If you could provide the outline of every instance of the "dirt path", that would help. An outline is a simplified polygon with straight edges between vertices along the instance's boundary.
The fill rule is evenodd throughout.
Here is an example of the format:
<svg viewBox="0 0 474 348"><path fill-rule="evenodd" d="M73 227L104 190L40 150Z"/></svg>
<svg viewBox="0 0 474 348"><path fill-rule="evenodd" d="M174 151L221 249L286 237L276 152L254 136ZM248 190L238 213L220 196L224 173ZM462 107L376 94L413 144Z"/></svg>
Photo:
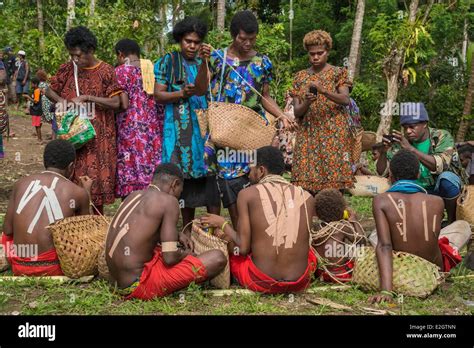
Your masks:
<svg viewBox="0 0 474 348"><path fill-rule="evenodd" d="M3 137L3 142L5 157L2 161L0 158L0 215L5 213L8 200L13 184L18 178L43 169L42 156L45 145L40 145L33 134L34 130L32 126L30 117L21 112L10 111L10 121L11 133L16 135L10 138ZM51 135L51 126L48 124L43 124L42 131L44 141L48 140Z"/></svg>

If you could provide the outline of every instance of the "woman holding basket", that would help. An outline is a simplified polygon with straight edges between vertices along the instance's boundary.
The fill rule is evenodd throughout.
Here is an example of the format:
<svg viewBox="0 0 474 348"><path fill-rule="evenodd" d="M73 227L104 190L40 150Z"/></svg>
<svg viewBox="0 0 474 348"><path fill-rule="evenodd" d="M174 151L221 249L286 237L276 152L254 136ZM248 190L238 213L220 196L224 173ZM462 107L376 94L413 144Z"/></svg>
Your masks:
<svg viewBox="0 0 474 348"><path fill-rule="evenodd" d="M117 159L116 136L114 110L118 110L120 106L119 96L122 92L116 78L114 68L110 65L97 59L94 54L97 47L97 40L93 33L86 27L81 26L71 29L66 33L64 41L71 58L67 63L61 65L55 76L51 78L49 87L46 91L46 97L56 102L56 111L60 108L65 112L68 108L68 102L72 102L85 108L96 133L95 137L77 150L75 170L73 178L75 183L79 183L80 176L87 176L94 180L91 191L91 200L102 214L103 204L112 204L115 200L115 176Z"/></svg>
<svg viewBox="0 0 474 348"><path fill-rule="evenodd" d="M297 125L286 116L271 97L269 85L272 79L272 63L268 57L254 50L259 27L257 20L250 10L237 12L232 19L230 29L233 40L228 48L211 51L211 46L203 44L200 50L201 57L209 60L210 78L210 98L214 101L243 105L253 110L265 118L266 112L282 118L285 127L293 128ZM248 162L234 161L230 159L222 160L218 160L218 185L224 208L228 208L233 226L237 226L238 217L237 206L237 197L239 192L250 184L248 174L250 170ZM196 88L207 88L209 81L208 76L202 75L196 79Z"/></svg>

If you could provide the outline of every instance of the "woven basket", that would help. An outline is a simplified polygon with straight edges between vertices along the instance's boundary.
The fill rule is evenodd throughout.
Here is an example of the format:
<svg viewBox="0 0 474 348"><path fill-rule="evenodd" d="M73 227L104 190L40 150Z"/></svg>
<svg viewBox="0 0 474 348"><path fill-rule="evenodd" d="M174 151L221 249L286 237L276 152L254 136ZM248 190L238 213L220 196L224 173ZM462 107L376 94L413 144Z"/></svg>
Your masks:
<svg viewBox="0 0 474 348"><path fill-rule="evenodd" d="M9 264L7 260L7 252L4 247L4 245L0 244L0 272L2 272L8 269L9 268Z"/></svg>
<svg viewBox="0 0 474 348"><path fill-rule="evenodd" d="M105 238L110 221L102 216L90 215L84 215L65 218L47 227L51 231L54 243L59 259L62 271L68 278L78 278L90 275L96 275L98 272L98 257L104 243Z"/></svg>
<svg viewBox="0 0 474 348"><path fill-rule="evenodd" d="M378 194L385 192L390 188L390 184L388 179L383 177L373 176L368 176L358 175L354 177L354 187L348 190L354 196L365 196L372 197Z"/></svg>
<svg viewBox="0 0 474 348"><path fill-rule="evenodd" d="M239 150L252 150L271 145L273 139L276 133L276 119L273 115L266 113L268 124L263 117L251 109L243 105L219 102L210 102L207 110L200 110L196 111L202 136L206 135L205 134L208 127L213 143L219 147L227 147Z"/></svg>
<svg viewBox="0 0 474 348"><path fill-rule="evenodd" d="M365 131L361 128L357 128L352 131L352 151L351 156L352 154L352 163L357 163L359 162L362 151L362 140L364 132Z"/></svg>
<svg viewBox="0 0 474 348"><path fill-rule="evenodd" d="M375 145L377 141L377 137L375 132L368 131L364 131L363 135L362 136L362 151L367 151L371 150L373 145Z"/></svg>
<svg viewBox="0 0 474 348"><path fill-rule="evenodd" d="M227 247L228 242L221 239L205 232L201 229L203 228L194 222L192 226L191 239L194 244L194 252L199 255L200 254L207 251L216 249L222 251L227 259L227 263L223 271L214 278L210 280L211 285L217 288L222 289L226 289L230 287L230 274L229 257Z"/></svg>
<svg viewBox="0 0 474 348"><path fill-rule="evenodd" d="M457 201L456 220L464 220L468 222L471 226L474 226L474 185L465 185L460 196L458 197Z"/></svg>
<svg viewBox="0 0 474 348"><path fill-rule="evenodd" d="M99 252L98 261L98 271L99 277L106 280L110 282L113 279L111 275L106 261L105 244L105 242L103 246L102 244L101 251Z"/></svg>
<svg viewBox="0 0 474 348"><path fill-rule="evenodd" d="M418 256L409 253L393 251L393 291L399 294L423 298L429 296L443 280L436 265ZM363 247L360 257L356 258L352 281L366 291L379 291L380 287L380 278L376 255L374 248L368 247Z"/></svg>

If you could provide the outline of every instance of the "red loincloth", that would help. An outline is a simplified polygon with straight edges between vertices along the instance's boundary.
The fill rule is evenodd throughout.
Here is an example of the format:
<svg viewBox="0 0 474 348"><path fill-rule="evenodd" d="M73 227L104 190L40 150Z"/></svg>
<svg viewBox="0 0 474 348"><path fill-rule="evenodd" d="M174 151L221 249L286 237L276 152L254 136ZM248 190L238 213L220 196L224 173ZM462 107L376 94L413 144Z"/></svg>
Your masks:
<svg viewBox="0 0 474 348"><path fill-rule="evenodd" d="M272 294L300 292L305 290L310 285L312 273L317 269L317 258L313 251L310 249L308 256L308 265L303 275L297 280L292 282L282 281L278 281L270 277L261 271L253 262L250 255L244 256L240 256L230 255L230 269L232 274L242 286L253 291Z"/></svg>
<svg viewBox="0 0 474 348"><path fill-rule="evenodd" d="M24 275L29 276L59 276L63 275L57 254L54 248L40 254L35 258L24 258L9 254L10 247L13 243L13 236L8 236L2 233L1 243L4 245L4 249L7 254L7 260L11 265L14 276L20 276Z"/></svg>
<svg viewBox="0 0 474 348"><path fill-rule="evenodd" d="M441 237L443 238L438 239L438 243L442 256L444 268L444 272L448 272L458 264L462 261L462 257L459 254L457 250L450 246L448 237Z"/></svg>
<svg viewBox="0 0 474 348"><path fill-rule="evenodd" d="M196 257L189 255L177 264L170 267L164 264L161 250L161 246L157 246L154 250L153 258L145 264L142 273L140 277L138 286L125 299L139 298L137 299L148 300L158 297L162 297L172 293L178 290L186 287L193 282L199 283L204 282L207 278L207 272L202 262Z"/></svg>
<svg viewBox="0 0 474 348"><path fill-rule="evenodd" d="M352 278L352 270L354 266L354 260L350 260L340 266L331 267L327 267L328 271L331 272L332 276L327 273L324 269L318 269L315 274L317 278L322 277L324 282L329 282L338 283L334 278L341 282L349 282Z"/></svg>

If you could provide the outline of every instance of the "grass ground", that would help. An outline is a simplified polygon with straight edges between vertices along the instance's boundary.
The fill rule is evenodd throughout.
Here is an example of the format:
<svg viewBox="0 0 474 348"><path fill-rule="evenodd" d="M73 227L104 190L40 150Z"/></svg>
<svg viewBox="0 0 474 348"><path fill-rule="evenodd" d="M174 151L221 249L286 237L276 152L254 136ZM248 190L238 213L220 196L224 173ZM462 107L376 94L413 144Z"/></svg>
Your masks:
<svg viewBox="0 0 474 348"><path fill-rule="evenodd" d="M123 301L120 296L113 293L105 281L97 280L85 284L73 283L59 283L32 278L22 282L0 281L0 314L42 315L55 314L68 314L89 315L94 314L127 315L155 314L174 315L182 314L227 315L247 314L313 315L370 314L368 308L387 311L391 314L416 315L457 315L474 315L474 278L454 278L469 275L473 276L474 272L468 270L461 264L452 271L452 279L443 284L428 299L404 298L402 303L371 305L367 303L368 294L354 287L343 290L335 290L321 291L321 287L331 286L317 281L313 283L311 289L315 289L316 293L296 295L267 296L255 294L251 295L234 295L227 297L214 297L204 291L205 287L192 284L189 288L168 297L145 302L137 301ZM28 117L20 112L13 113L11 124L18 137L5 143L7 158L0 162L0 226L3 225L4 211L12 184L18 177L41 169L41 154L43 146L34 146ZM372 199L363 197L348 197L348 202L357 212L367 232L374 228L371 210ZM111 216L117 209L120 201L118 199L114 204L106 207L105 214ZM320 302L322 298L333 302L325 305L315 305L307 301ZM19 162L11 159L18 153L22 153L22 158ZM346 306L346 309L336 308L337 304ZM203 214L205 210L198 210L196 216ZM8 271L0 275L12 275ZM224 215L228 210L223 210Z"/></svg>

